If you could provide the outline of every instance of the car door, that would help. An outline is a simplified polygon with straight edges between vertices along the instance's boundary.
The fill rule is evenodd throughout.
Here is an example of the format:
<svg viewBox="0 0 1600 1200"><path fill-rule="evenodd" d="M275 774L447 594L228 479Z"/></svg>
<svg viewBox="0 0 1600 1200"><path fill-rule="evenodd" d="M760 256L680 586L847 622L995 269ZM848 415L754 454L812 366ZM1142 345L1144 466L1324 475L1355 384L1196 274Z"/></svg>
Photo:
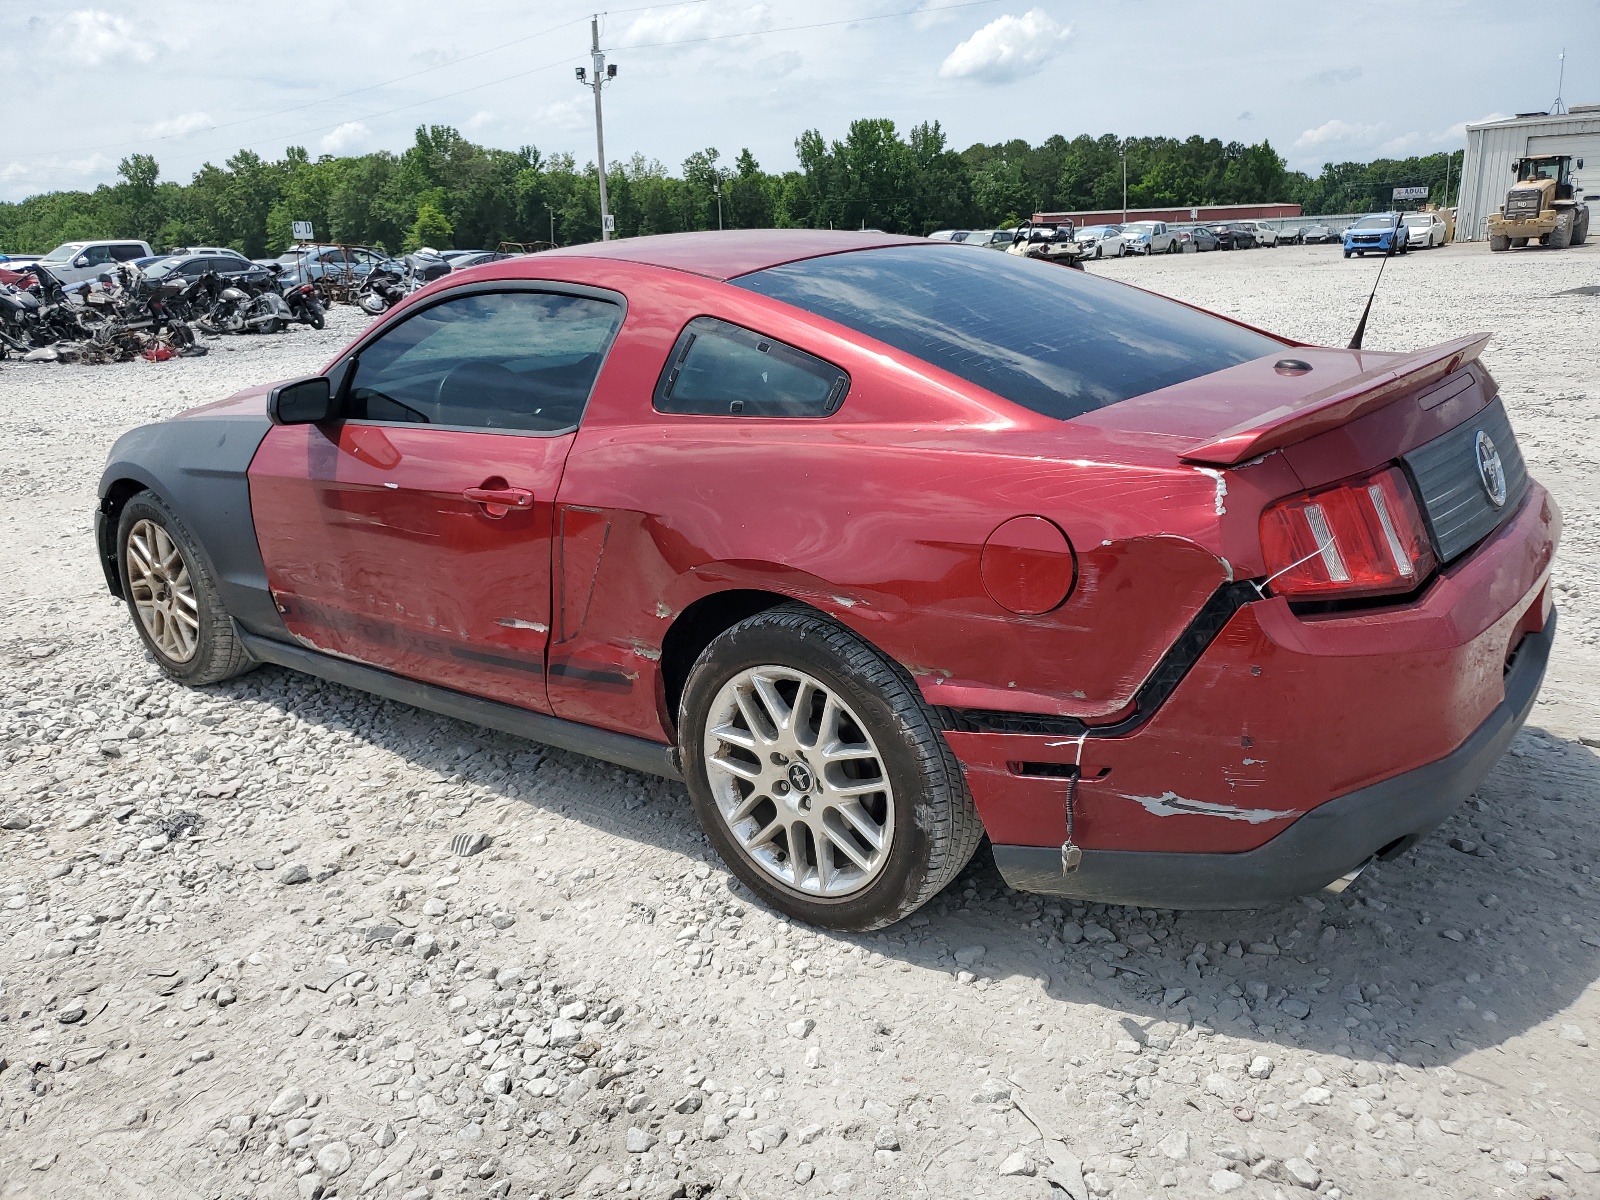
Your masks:
<svg viewBox="0 0 1600 1200"><path fill-rule="evenodd" d="M268 433L249 470L251 502L269 585L287 628L308 646L441 686L548 712L544 673L550 621L550 548L554 496L579 420L624 312L621 296L592 289L522 283L474 284L399 315L331 370L343 420L317 425L277 425Z"/></svg>

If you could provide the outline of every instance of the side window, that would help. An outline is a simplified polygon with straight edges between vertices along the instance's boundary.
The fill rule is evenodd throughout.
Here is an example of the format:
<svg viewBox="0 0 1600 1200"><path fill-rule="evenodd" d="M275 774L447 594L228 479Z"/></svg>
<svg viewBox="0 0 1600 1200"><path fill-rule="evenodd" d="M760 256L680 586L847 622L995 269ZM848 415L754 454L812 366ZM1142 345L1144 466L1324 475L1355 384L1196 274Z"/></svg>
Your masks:
<svg viewBox="0 0 1600 1200"><path fill-rule="evenodd" d="M691 320L675 344L656 389L653 406L662 413L770 417L824 417L837 410L849 387L849 378L843 371L820 359L741 327L708 316Z"/></svg>
<svg viewBox="0 0 1600 1200"><path fill-rule="evenodd" d="M89 247L84 253L84 257L88 260L86 265L92 266L108 264L111 260L111 251L109 246L103 245Z"/></svg>
<svg viewBox="0 0 1600 1200"><path fill-rule="evenodd" d="M127 262L145 256L145 247L135 244L122 244L111 247L111 255L114 260L120 262Z"/></svg>
<svg viewBox="0 0 1600 1200"><path fill-rule="evenodd" d="M402 321L360 351L346 390L346 416L356 420L417 422L478 429L553 432L576 427L623 313L620 305L590 297L523 291L459 296L431 306Z"/></svg>

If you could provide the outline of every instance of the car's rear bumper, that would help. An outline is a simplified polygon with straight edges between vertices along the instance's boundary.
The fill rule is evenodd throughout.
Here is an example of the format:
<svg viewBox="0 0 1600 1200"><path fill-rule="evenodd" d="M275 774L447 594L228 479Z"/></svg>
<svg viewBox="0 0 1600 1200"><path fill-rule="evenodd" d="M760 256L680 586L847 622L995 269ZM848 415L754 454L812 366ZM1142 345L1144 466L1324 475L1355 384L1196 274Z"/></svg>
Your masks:
<svg viewBox="0 0 1600 1200"><path fill-rule="evenodd" d="M1512 741L1533 706L1544 675L1555 630L1554 613L1543 630L1525 635L1505 678L1505 697L1464 743L1438 760L1318 805L1262 846L1238 853L1153 852L1087 849L1076 871L1064 874L1059 847L994 845L995 862L1008 884L1020 890L1066 895L1090 901L1167 908L1247 908L1263 906L1328 885L1380 854L1387 857L1402 853L1445 819L1475 788Z"/></svg>
<svg viewBox="0 0 1600 1200"><path fill-rule="evenodd" d="M1229 616L1159 706L1129 728L1079 739L1075 731L952 713L947 737L993 844L1017 848L1011 859L1059 865L1068 777L1077 772L1073 838L1087 855L1110 855L1108 862L1246 862L1295 828L1338 824L1342 813L1364 808L1349 797L1379 795L1448 773L1439 763L1479 762L1468 746L1489 742L1507 710L1521 716L1542 672L1540 644L1548 645L1553 614L1548 581L1560 529L1560 512L1536 483L1514 513L1475 549L1440 572L1415 599L1395 605L1324 614L1297 615L1282 597L1247 601ZM1329 876L1303 884L1319 887L1377 849L1436 824L1439 813L1397 813L1398 829L1357 827L1329 861ZM1215 881L1215 902L1231 903L1222 875L1203 865L1194 878ZM1087 865L1071 885L1082 888L1097 872ZM1465 793L1451 790L1445 808Z"/></svg>

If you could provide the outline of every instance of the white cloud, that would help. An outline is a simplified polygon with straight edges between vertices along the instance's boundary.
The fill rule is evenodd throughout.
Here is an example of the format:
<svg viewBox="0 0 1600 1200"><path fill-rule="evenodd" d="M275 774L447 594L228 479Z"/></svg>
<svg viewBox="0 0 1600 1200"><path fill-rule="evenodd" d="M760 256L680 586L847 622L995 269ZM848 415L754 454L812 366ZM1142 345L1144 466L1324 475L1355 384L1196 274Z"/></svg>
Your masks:
<svg viewBox="0 0 1600 1200"><path fill-rule="evenodd" d="M924 31L949 22L956 19L948 4L942 4L937 0L924 0L921 8L911 19L912 27L919 31Z"/></svg>
<svg viewBox="0 0 1600 1200"><path fill-rule="evenodd" d="M152 137L180 137L198 130L209 128L213 125L212 117L202 111L195 111L159 121L145 127L145 134Z"/></svg>
<svg viewBox="0 0 1600 1200"><path fill-rule="evenodd" d="M75 66L93 66L125 59L149 63L155 56L154 48L137 37L132 26L122 18L101 10L85 9L68 14L56 28L53 41Z"/></svg>
<svg viewBox="0 0 1600 1200"><path fill-rule="evenodd" d="M342 124L332 130L321 139L319 146L322 153L335 154L346 154L360 146L367 144L371 136L371 131L363 122L355 121Z"/></svg>
<svg viewBox="0 0 1600 1200"><path fill-rule="evenodd" d="M973 78L994 83L1008 82L1037 71L1056 54L1071 35L1070 28L1062 26L1042 10L1035 8L1020 17L1004 15L984 26L954 48L941 65L938 74L944 78Z"/></svg>
<svg viewBox="0 0 1600 1200"><path fill-rule="evenodd" d="M1468 125L1474 125L1503 120L1507 119L1509 115L1496 111L1469 121L1458 122L1440 133L1434 135L1433 140L1440 143L1449 143L1453 146L1464 142L1466 137L1466 130Z"/></svg>
<svg viewBox="0 0 1600 1200"><path fill-rule="evenodd" d="M761 33L763 26L769 24L770 12L765 4L754 4L740 9L732 20L726 12L700 5L656 10L635 18L611 44L622 46L648 45ZM602 30L602 46L608 42Z"/></svg>
<svg viewBox="0 0 1600 1200"><path fill-rule="evenodd" d="M1354 143L1369 142L1381 132L1381 125L1351 123L1335 117L1317 127L1305 130L1293 144L1296 149L1309 150L1325 146Z"/></svg>
<svg viewBox="0 0 1600 1200"><path fill-rule="evenodd" d="M794 74L803 64L803 57L798 51L787 50L765 57L755 64L755 74L767 79L774 79Z"/></svg>
<svg viewBox="0 0 1600 1200"><path fill-rule="evenodd" d="M465 122L465 128L471 131L477 131L486 127L495 121L495 113L484 110L476 113Z"/></svg>

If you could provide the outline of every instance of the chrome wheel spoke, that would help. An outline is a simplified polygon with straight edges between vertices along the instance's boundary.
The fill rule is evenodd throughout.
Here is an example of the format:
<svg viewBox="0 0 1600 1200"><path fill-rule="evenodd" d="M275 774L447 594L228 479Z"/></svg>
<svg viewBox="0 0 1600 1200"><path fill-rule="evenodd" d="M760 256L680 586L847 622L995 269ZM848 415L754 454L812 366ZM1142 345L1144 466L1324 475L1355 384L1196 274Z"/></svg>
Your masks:
<svg viewBox="0 0 1600 1200"><path fill-rule="evenodd" d="M182 663L192 659L198 648L200 626L198 599L187 563L176 541L157 522L147 519L136 522L129 533L124 552L131 602L148 638L160 653L171 662Z"/></svg>
<svg viewBox="0 0 1600 1200"><path fill-rule="evenodd" d="M799 670L783 665L749 667L730 678L714 697L702 737L703 759L719 816L749 862L778 883L808 895L836 898L852 894L869 886L885 868L893 841L895 802L883 759L861 720L829 685Z"/></svg>

